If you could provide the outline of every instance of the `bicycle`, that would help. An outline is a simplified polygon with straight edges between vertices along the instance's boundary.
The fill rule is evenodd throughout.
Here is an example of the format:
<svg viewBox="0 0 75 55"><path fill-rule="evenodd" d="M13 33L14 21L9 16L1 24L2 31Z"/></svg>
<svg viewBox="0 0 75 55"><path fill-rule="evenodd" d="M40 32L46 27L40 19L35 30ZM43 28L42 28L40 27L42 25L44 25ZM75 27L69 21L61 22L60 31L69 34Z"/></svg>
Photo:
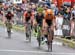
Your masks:
<svg viewBox="0 0 75 55"><path fill-rule="evenodd" d="M36 36L37 38L38 45L40 48L41 44L41 28L39 24L38 23L35 27Z"/></svg>
<svg viewBox="0 0 75 55"><path fill-rule="evenodd" d="M30 40L28 41L31 42L31 23L27 22L29 23L25 23L27 24L26 27L26 39Z"/></svg>
<svg viewBox="0 0 75 55"><path fill-rule="evenodd" d="M52 53L52 46L53 34L54 34L52 29L49 27L47 27L48 36L47 37L47 41L48 51L50 52L51 51Z"/></svg>
<svg viewBox="0 0 75 55"><path fill-rule="evenodd" d="M8 36L8 38L11 38L11 33L12 25L10 20L7 20L6 23L7 30Z"/></svg>

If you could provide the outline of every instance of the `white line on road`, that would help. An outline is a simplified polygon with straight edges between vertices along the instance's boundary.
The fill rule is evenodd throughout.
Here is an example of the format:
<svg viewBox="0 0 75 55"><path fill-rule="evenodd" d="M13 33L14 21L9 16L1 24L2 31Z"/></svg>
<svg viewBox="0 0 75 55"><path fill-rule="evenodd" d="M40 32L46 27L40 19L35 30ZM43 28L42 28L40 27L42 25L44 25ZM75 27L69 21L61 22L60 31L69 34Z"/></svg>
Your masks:
<svg viewBox="0 0 75 55"><path fill-rule="evenodd" d="M36 51L30 51L18 50L0 50L0 52L12 52L23 53L34 53L38 54L36 53L45 54L43 53L48 54L65 54L69 55L70 54L75 55L75 53L67 53L55 52L48 52Z"/></svg>
<svg viewBox="0 0 75 55"><path fill-rule="evenodd" d="M18 50L0 50L0 52L17 52L28 53L48 53L50 52L46 52L36 51L30 51Z"/></svg>

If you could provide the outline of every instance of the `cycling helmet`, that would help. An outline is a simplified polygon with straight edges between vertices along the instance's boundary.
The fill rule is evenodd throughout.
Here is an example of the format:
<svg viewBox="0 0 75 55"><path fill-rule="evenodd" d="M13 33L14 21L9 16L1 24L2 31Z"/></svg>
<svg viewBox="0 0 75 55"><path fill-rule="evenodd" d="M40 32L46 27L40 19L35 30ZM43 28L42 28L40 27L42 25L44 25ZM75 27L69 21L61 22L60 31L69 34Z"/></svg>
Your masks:
<svg viewBox="0 0 75 55"><path fill-rule="evenodd" d="M42 7L38 7L37 10L38 13L43 13L44 9Z"/></svg>
<svg viewBox="0 0 75 55"><path fill-rule="evenodd" d="M48 14L52 14L53 16L53 10L51 9L47 9L46 12Z"/></svg>

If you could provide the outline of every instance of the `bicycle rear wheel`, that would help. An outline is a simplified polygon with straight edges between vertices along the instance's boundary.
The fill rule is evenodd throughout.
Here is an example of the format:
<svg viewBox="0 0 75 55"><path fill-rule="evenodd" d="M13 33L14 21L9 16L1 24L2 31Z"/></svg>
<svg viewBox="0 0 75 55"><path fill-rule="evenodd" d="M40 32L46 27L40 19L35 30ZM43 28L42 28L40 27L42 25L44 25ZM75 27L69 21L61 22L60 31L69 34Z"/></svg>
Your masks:
<svg viewBox="0 0 75 55"><path fill-rule="evenodd" d="M8 38L11 38L11 30L7 31L8 35Z"/></svg>

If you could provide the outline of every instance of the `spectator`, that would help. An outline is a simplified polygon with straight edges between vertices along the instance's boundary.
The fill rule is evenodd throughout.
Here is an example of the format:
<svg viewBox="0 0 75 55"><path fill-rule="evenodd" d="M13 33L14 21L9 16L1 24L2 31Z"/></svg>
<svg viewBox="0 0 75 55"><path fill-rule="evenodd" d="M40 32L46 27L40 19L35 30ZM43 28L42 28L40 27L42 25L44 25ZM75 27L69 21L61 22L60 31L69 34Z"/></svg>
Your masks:
<svg viewBox="0 0 75 55"><path fill-rule="evenodd" d="M75 19L75 6L73 6L72 15L72 19Z"/></svg>
<svg viewBox="0 0 75 55"><path fill-rule="evenodd" d="M70 20L71 16L71 12L70 8L67 8L64 14L64 19L66 19Z"/></svg>
<svg viewBox="0 0 75 55"><path fill-rule="evenodd" d="M21 8L24 12L25 11L27 6L27 2L23 2L21 6Z"/></svg>
<svg viewBox="0 0 75 55"><path fill-rule="evenodd" d="M59 12L58 15L56 17L56 26L57 24L55 31L55 35L60 36L62 36L63 35L62 30L63 21L63 17Z"/></svg>
<svg viewBox="0 0 75 55"><path fill-rule="evenodd" d="M55 9L54 14L57 15L58 15L59 10L58 9L56 6Z"/></svg>
<svg viewBox="0 0 75 55"><path fill-rule="evenodd" d="M64 15L64 8L65 7L61 6L59 12L62 14L60 15Z"/></svg>

